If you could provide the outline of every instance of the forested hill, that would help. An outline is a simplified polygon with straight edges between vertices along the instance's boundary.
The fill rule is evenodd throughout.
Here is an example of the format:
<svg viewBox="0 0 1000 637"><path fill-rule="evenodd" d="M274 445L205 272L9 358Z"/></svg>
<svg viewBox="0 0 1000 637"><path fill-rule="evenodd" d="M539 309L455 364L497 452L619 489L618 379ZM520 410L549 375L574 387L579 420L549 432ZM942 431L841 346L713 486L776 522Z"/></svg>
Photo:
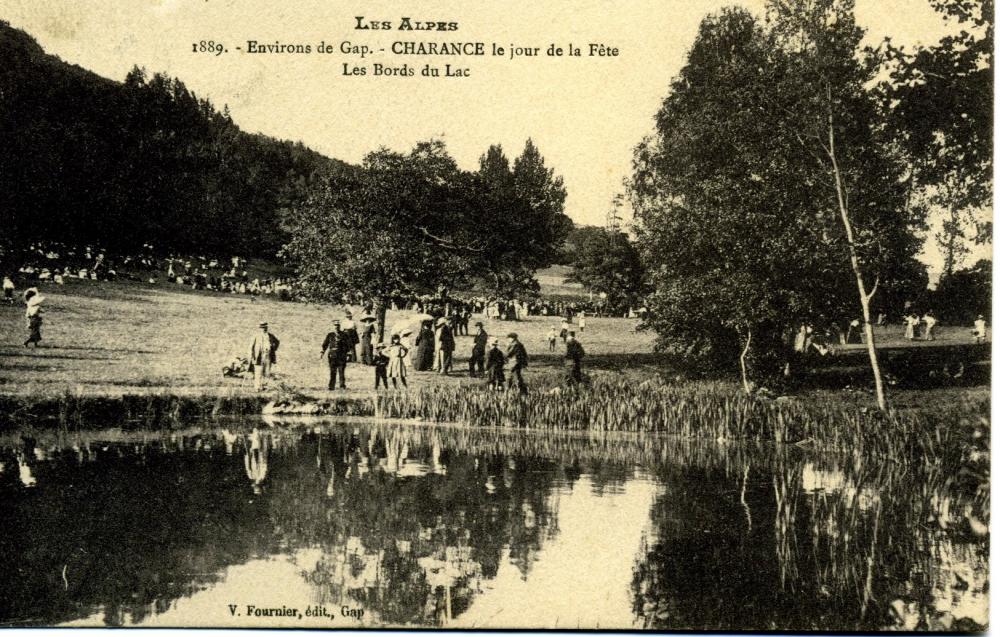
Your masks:
<svg viewBox="0 0 1000 637"><path fill-rule="evenodd" d="M273 257L283 240L280 220L282 207L320 173L349 169L347 164L323 156L302 145L241 131L228 115L186 88L180 80L134 68L123 82L112 81L47 54L31 36L0 21L0 252L7 258L33 241L87 242L125 253L149 243L162 252Z"/></svg>

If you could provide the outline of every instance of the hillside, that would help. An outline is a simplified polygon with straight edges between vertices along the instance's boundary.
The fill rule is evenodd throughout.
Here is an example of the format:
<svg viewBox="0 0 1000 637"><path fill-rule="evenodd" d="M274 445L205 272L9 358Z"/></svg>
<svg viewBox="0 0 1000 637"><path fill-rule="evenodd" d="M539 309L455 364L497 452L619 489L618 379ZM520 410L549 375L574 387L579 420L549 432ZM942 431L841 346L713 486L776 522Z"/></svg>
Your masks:
<svg viewBox="0 0 1000 637"><path fill-rule="evenodd" d="M17 258L11 254L33 241L95 244L126 253L151 242L161 252L236 254L271 257L282 243L281 210L300 195L305 185L322 175L350 169L346 163L319 154L302 145L242 131L223 109L192 93L180 80L134 68L123 82L113 81L49 55L29 35L0 20L0 93L5 113L0 121L0 206L6 214L1 249L6 261Z"/></svg>

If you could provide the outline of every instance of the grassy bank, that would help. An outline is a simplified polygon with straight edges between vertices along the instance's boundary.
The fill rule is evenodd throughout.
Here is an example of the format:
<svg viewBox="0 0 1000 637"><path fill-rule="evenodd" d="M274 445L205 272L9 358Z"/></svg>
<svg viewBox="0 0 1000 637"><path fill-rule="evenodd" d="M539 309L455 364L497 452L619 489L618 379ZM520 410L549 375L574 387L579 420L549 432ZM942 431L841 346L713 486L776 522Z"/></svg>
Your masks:
<svg viewBox="0 0 1000 637"><path fill-rule="evenodd" d="M769 399L742 394L731 384L712 382L668 382L652 379L641 383L599 379L586 389L570 390L556 386L522 395L483 389L442 386L364 396L345 396L317 400L301 393L287 392L273 400L262 396L181 396L166 394L127 395L113 398L68 393L50 397L0 396L0 411L6 430L22 425L85 427L173 427L223 416L257 416L263 411L279 421L283 414L373 417L379 419L417 420L428 423L461 423L479 427L567 432L661 434L720 442L767 442L814 447L832 451L855 451L900 461L961 452L975 438L989 435L989 397L972 391L958 399L883 414L832 395L818 395L803 399Z"/></svg>

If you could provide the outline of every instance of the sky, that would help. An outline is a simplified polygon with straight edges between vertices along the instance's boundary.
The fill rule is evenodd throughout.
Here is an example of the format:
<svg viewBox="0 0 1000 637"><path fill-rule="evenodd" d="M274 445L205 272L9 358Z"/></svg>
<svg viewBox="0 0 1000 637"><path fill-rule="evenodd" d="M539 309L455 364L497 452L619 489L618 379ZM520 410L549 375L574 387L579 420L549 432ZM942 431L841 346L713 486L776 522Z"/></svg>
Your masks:
<svg viewBox="0 0 1000 637"><path fill-rule="evenodd" d="M405 4L389 0L0 0L0 17L35 37L46 51L109 78L121 80L134 64L179 78L200 96L229 108L233 118L244 130L299 141L327 155L355 163L380 145L401 151L430 138L442 139L461 167L472 169L489 145L499 143L513 159L530 136L567 187L566 213L579 224L603 224L612 199L630 172L633 147L653 129L653 118L674 75L681 69L702 16L735 3L761 14L764 0L508 0L504 2L417 0ZM250 40L266 43L343 43L388 49L393 41L408 39L430 41L471 41L541 48L539 57L491 57L449 60L470 68L470 78L421 78L418 71L429 58L404 58L376 52L363 59L343 54L257 55L233 51ZM932 43L953 29L923 0L857 0L857 16L873 44L888 36L903 44ZM397 22L404 15L414 19L456 21L459 30L445 33L355 30L355 16ZM409 61L419 74L413 78L344 76L342 64L370 66L376 62L395 66ZM230 51L218 57L192 53L192 43L202 40L224 41ZM583 58L544 56L550 42L563 47L570 42L585 49ZM618 57L586 57L589 42L618 47ZM934 267L940 256L931 253L925 259Z"/></svg>

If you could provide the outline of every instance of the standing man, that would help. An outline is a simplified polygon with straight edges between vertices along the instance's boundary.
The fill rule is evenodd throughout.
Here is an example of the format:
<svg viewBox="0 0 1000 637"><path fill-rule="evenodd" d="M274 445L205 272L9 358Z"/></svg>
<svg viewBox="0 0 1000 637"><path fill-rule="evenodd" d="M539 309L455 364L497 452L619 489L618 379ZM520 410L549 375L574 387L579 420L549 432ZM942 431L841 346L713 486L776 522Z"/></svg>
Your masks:
<svg viewBox="0 0 1000 637"><path fill-rule="evenodd" d="M254 386L257 391L263 391L271 372L271 368L276 362L276 352L279 346L279 341L269 330L267 322L260 322L259 331L253 338L250 345L248 360L253 367L254 377Z"/></svg>
<svg viewBox="0 0 1000 637"><path fill-rule="evenodd" d="M345 378L345 372L349 348L353 349L345 333L341 329L340 321L334 321L333 330L327 334L322 344L321 357L325 356L328 362L329 372L328 390L335 390L337 386L337 379L339 375L340 389L346 389Z"/></svg>
<svg viewBox="0 0 1000 637"><path fill-rule="evenodd" d="M565 378L568 386L575 386L582 382L583 378L582 373L582 360L585 354L583 346L575 338L575 332L571 331L567 335L564 365L566 374Z"/></svg>
<svg viewBox="0 0 1000 637"><path fill-rule="evenodd" d="M504 371L505 359L504 354L500 351L498 339L494 338L490 341L490 346L486 358L486 367L487 385L491 390L500 391L504 388Z"/></svg>
<svg viewBox="0 0 1000 637"><path fill-rule="evenodd" d="M442 317L437 320L434 340L435 348L435 370L440 374L446 374L450 371L452 363L452 355L454 350L455 344L453 333L446 319Z"/></svg>
<svg viewBox="0 0 1000 637"><path fill-rule="evenodd" d="M353 319L352 310L348 309L345 312L345 318L342 322L340 327L342 335L346 340L348 344L346 349L347 355L347 362L357 362L356 346L360 341L356 325Z"/></svg>
<svg viewBox="0 0 1000 637"><path fill-rule="evenodd" d="M522 343L518 340L518 334L511 332L508 336L508 345L506 356L509 374L507 381L508 390L516 383L518 390L521 394L527 394L527 388L522 376L522 372L528 363L528 356L525 348Z"/></svg>
<svg viewBox="0 0 1000 637"><path fill-rule="evenodd" d="M469 371L470 377L475 377L483 375L485 366L485 358L488 339L488 335L484 330L482 322L475 323L476 332L474 338L472 351L469 362Z"/></svg>

